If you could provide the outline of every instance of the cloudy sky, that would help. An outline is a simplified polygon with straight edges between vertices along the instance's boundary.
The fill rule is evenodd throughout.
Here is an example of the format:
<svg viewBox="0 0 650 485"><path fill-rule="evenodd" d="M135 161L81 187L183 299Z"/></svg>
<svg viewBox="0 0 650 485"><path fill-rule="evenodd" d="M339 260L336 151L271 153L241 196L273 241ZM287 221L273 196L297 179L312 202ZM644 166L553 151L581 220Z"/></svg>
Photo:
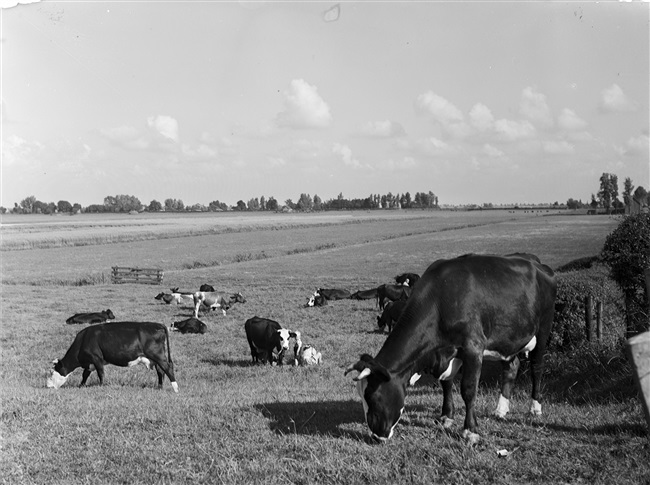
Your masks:
<svg viewBox="0 0 650 485"><path fill-rule="evenodd" d="M327 200L341 193L347 198L362 198L374 193L435 192L442 204L552 202L573 198L589 201L603 171L618 175L620 192L627 176L638 186L649 187L649 3L604 2L209 2L70 2L42 1L2 9L2 205L9 208L31 194L43 202L102 203L106 195L133 194L144 203L174 197L189 205L217 200L230 204L260 196L297 200L302 192ZM17 0L1 0L4 8Z"/></svg>

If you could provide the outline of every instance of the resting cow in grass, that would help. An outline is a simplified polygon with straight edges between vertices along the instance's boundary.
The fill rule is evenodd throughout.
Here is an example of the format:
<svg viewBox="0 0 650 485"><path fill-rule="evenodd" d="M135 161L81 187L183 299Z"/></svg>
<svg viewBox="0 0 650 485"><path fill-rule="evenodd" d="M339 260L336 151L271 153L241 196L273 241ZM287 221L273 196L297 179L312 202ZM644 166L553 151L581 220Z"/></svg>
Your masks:
<svg viewBox="0 0 650 485"><path fill-rule="evenodd" d="M306 366L317 365L322 362L322 356L321 352L317 351L313 346L303 343L301 339L301 333L297 331L295 332L294 359L294 366Z"/></svg>
<svg viewBox="0 0 650 485"><path fill-rule="evenodd" d="M142 363L150 369L155 367L158 377L158 387L162 389L163 377L167 375L175 392L179 392L174 373L167 328L160 323L148 322L116 322L86 327L79 332L63 358L54 360L54 366L47 381L47 387L59 388L63 385L71 373L79 367L84 368L80 386L84 386L92 371L96 370L101 386L104 378L104 365L109 364L125 367Z"/></svg>
<svg viewBox="0 0 650 485"><path fill-rule="evenodd" d="M376 356L364 354L357 363L347 369L346 374L356 370L357 389L362 399L366 420L373 437L381 442L390 438L403 412L407 384L425 371L441 381L443 392L442 418L446 426L453 420L452 379L462 365L463 371L460 386L466 409L463 436L472 444L479 440L475 410L475 402L483 359L500 360L503 364L501 393L496 411L496 416L505 417L509 409L509 401L519 366L519 355L530 353L532 389L531 415L541 415L540 384L543 367L543 358L553 319L556 283L552 270L531 258L518 256L465 255L451 260L439 260L430 265L415 287L395 327Z"/></svg>
<svg viewBox="0 0 650 485"><path fill-rule="evenodd" d="M207 330L207 325L203 322L193 317L189 318L181 321L175 322L169 327L173 331L177 331L183 334L189 333L196 334L205 334Z"/></svg>
<svg viewBox="0 0 650 485"><path fill-rule="evenodd" d="M104 323L110 320L115 319L115 316L111 310L109 309L99 312L78 313L70 317L66 320L66 324L85 324Z"/></svg>

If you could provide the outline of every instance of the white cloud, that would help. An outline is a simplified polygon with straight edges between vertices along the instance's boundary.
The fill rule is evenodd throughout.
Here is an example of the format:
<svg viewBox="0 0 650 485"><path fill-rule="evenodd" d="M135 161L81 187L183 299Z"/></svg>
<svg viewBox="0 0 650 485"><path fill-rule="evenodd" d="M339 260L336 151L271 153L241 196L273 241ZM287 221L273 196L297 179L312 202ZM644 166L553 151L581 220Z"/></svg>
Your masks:
<svg viewBox="0 0 650 485"><path fill-rule="evenodd" d="M284 110L277 115L277 123L281 126L293 128L321 128L329 126L332 120L330 109L326 102L319 95L316 87L309 84L302 79L292 80L288 91L285 91Z"/></svg>
<svg viewBox="0 0 650 485"><path fill-rule="evenodd" d="M494 158L499 158L504 157L505 153L499 149L489 144L485 144L482 149L482 153L483 153L489 157Z"/></svg>
<svg viewBox="0 0 650 485"><path fill-rule="evenodd" d="M40 142L30 142L16 135L11 135L3 140L2 147L2 162L4 166L8 166L27 163L35 158L37 154L43 151L44 147Z"/></svg>
<svg viewBox="0 0 650 485"><path fill-rule="evenodd" d="M430 118L435 122L439 124L445 133L455 138L465 138L470 134L471 128L465 123L463 113L455 105L444 98L430 91L418 96L415 103L415 107L416 111Z"/></svg>
<svg viewBox="0 0 650 485"><path fill-rule="evenodd" d="M542 146L545 153L552 154L570 154L574 153L574 146L567 142L568 141L546 141L542 142Z"/></svg>
<svg viewBox="0 0 650 485"><path fill-rule="evenodd" d="M416 101L416 109L420 112L428 115L443 125L463 121L463 114L456 106L444 98L430 91L429 92L419 95Z"/></svg>
<svg viewBox="0 0 650 485"><path fill-rule="evenodd" d="M123 126L100 130L100 134L106 138L112 143L125 148L133 150L143 150L149 148L150 142L144 138L140 132L135 127L123 125Z"/></svg>
<svg viewBox="0 0 650 485"><path fill-rule="evenodd" d="M650 150L650 138L646 135L641 135L639 136L630 138L627 142L623 154L627 156L647 155Z"/></svg>
<svg viewBox="0 0 650 485"><path fill-rule="evenodd" d="M545 95L537 91L532 87L527 87L523 90L520 105L520 112L523 115L535 124L543 128L548 128L553 126L553 118L549 107L547 103Z"/></svg>
<svg viewBox="0 0 650 485"><path fill-rule="evenodd" d="M341 157L345 165L350 166L354 168L362 168L362 164L358 160L353 157L351 149L347 145L343 145L339 143L334 143L332 150L333 153Z"/></svg>
<svg viewBox="0 0 650 485"><path fill-rule="evenodd" d="M156 116L150 116L147 120L148 126L156 131L163 136L176 142L178 141L178 124L177 120L169 116L163 115Z"/></svg>
<svg viewBox="0 0 650 485"><path fill-rule="evenodd" d="M382 138L388 138L402 136L406 134L404 127L400 123L387 120L382 121L367 122L362 128L361 132L364 136Z"/></svg>
<svg viewBox="0 0 650 485"><path fill-rule="evenodd" d="M390 159L380 164L379 168L385 171L397 171L408 170L416 168L418 165L417 161L412 157L406 156L398 160Z"/></svg>
<svg viewBox="0 0 650 485"><path fill-rule="evenodd" d="M196 147L192 147L188 145L183 144L181 148L183 155L194 158L205 159L213 158L218 155L218 151L214 148L206 144L201 143Z"/></svg>
<svg viewBox="0 0 650 485"><path fill-rule="evenodd" d="M528 121L515 121L504 119L496 120L494 127L497 134L500 138L506 141L515 141L530 138L534 136L536 132L535 127Z"/></svg>
<svg viewBox="0 0 650 485"><path fill-rule="evenodd" d="M577 131L582 130L587 127L587 122L581 118L572 110L564 108L558 117L558 125L560 129L567 131Z"/></svg>
<svg viewBox="0 0 650 485"><path fill-rule="evenodd" d="M629 99L619 85L613 83L613 85L605 89L601 92L602 98L600 104L600 110L607 112L626 112L635 111L637 108L635 103Z"/></svg>
<svg viewBox="0 0 650 485"><path fill-rule="evenodd" d="M477 103L471 108L469 115L470 122L473 127L482 132L487 131L493 128L494 124L494 118L491 111L488 107L481 103Z"/></svg>

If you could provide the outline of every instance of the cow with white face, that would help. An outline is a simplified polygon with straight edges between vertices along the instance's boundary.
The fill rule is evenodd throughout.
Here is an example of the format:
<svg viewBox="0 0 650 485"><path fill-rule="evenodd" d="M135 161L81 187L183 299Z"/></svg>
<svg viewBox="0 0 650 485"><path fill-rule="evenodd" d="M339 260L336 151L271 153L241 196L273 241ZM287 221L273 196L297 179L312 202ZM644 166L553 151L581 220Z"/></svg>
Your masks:
<svg viewBox="0 0 650 485"><path fill-rule="evenodd" d="M539 399L544 352L551 329L554 312L556 282L552 270L529 255L492 256L484 255L467 255L449 260L440 260L430 265L415 287L395 327L376 356L362 355L359 361L347 369L345 374L357 370L357 389L362 399L366 420L373 437L381 442L389 439L403 412L407 384L414 381L419 373L426 372L440 380L443 391L442 420L446 426L453 422L452 380L460 367L464 368L461 380L461 392L466 408L463 436L471 445L478 441L475 401L483 359L496 359L502 361L503 369L497 416L504 417L509 409L509 401L519 365L519 354L530 354L532 386L531 415L541 415Z"/></svg>
<svg viewBox="0 0 650 485"><path fill-rule="evenodd" d="M283 365L284 355L289 348L289 344L290 338L296 338L296 333L282 327L278 322L268 319L255 316L246 321L244 326L251 353L253 363L262 362L264 365L267 361L272 365Z"/></svg>

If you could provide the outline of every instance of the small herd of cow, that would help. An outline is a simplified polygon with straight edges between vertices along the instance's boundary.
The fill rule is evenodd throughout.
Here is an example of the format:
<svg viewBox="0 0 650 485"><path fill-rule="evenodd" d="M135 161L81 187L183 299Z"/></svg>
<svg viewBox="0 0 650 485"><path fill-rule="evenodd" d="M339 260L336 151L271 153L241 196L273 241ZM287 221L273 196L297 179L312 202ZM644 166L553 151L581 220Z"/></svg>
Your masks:
<svg viewBox="0 0 650 485"><path fill-rule="evenodd" d="M396 285L386 285L352 294L344 290L318 289L309 300L306 306L324 306L330 301L344 299L376 299L383 312L376 320L380 328L388 327L389 335L376 356L362 354L359 361L347 368L345 374L356 372L357 390L362 400L366 422L374 439L382 443L390 438L403 412L407 386L415 383L422 373L428 373L440 381L443 392L442 423L446 428L453 423L452 381L462 366L460 386L466 409L463 436L471 445L478 441L475 402L483 359L502 361L501 389L495 415L502 418L509 412L509 402L520 363L520 356L530 356L532 387L530 414L541 415L540 388L544 355L553 320L556 289L554 271L532 254L514 253L503 256L470 254L451 259L434 261L422 275L407 273L396 278ZM80 331L64 357L56 360L47 387L60 387L72 371L79 367L83 368L82 386L95 369L102 384L105 363L128 367L140 363L157 370L159 389L166 374L174 390L179 391L174 375L167 328L162 324L150 322L122 322L90 326ZM294 362L297 366L321 363L322 356L312 347L302 344L300 333L284 329L277 322L256 316L246 321L244 326L253 362L276 362L281 365L291 338L295 339ZM203 286L198 293L185 293L174 289L171 294L160 294L155 297L167 303L191 302L194 306L194 318L173 324L175 330L205 332L205 325L197 319L199 308L228 310L233 304L246 302L240 292L227 297ZM68 319L67 323L91 323L115 318L110 310L96 314L78 314Z"/></svg>

